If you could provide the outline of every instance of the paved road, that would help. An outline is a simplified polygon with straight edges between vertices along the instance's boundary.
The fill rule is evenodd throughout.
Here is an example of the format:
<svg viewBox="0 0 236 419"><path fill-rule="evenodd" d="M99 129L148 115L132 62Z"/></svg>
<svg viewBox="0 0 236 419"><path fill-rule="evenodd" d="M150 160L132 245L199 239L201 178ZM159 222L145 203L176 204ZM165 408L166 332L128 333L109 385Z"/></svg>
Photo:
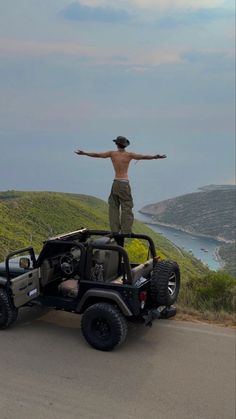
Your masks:
<svg viewBox="0 0 236 419"><path fill-rule="evenodd" d="M151 329L140 326L131 326L126 342L118 349L109 353L99 352L89 347L80 334L80 316L59 312L46 312L38 308L21 310L21 316L13 328L0 332L0 419L155 419L235 419L235 330L195 323L190 323L171 320L157 320Z"/></svg>

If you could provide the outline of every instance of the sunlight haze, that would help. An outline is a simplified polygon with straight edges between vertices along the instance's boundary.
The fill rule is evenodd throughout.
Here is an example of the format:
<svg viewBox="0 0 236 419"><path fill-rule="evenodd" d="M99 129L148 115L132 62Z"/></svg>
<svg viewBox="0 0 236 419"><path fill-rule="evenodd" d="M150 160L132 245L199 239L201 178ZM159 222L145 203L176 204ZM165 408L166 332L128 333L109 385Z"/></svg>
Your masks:
<svg viewBox="0 0 236 419"><path fill-rule="evenodd" d="M190 0L129 0L125 1L91 0L72 1L52 0L41 2L34 0L9 1L1 1L0 28L0 190L46 190L83 193L107 199L113 178L113 171L110 161L76 156L73 151L78 148L87 151L102 151L114 149L113 139L122 134L131 140L130 150L140 153L157 154L168 154L165 161L144 161L130 166L130 177L136 208L152 202L194 191L202 185L233 182L235 169L234 94L235 7L233 1L213 0L194 1Z"/></svg>

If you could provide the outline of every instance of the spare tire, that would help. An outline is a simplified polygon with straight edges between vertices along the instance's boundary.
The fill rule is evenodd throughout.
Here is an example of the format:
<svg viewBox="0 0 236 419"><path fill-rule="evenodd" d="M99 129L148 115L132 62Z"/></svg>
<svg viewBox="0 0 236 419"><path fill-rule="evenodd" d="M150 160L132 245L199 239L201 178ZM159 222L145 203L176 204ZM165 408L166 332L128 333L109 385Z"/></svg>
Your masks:
<svg viewBox="0 0 236 419"><path fill-rule="evenodd" d="M178 264L175 261L168 260L157 263L153 270L151 277L150 286L151 297L154 304L158 306L164 305L169 306L175 303L177 299L179 293L180 285L180 272Z"/></svg>

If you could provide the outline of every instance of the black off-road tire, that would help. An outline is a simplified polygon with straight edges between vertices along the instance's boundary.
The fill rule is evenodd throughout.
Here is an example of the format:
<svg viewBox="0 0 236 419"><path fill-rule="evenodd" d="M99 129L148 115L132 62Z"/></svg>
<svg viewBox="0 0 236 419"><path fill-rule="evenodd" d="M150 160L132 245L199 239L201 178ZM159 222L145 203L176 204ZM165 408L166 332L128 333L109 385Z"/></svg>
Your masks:
<svg viewBox="0 0 236 419"><path fill-rule="evenodd" d="M86 340L90 345L96 349L104 351L111 351L115 347L123 343L126 337L127 333L127 322L125 318L119 309L108 303L96 303L88 308L85 312L82 318L81 325L82 332Z"/></svg>
<svg viewBox="0 0 236 419"><path fill-rule="evenodd" d="M5 329L9 327L10 325L16 321L18 314L18 310L17 308L13 306L7 293L5 290L0 288L0 329Z"/></svg>
<svg viewBox="0 0 236 419"><path fill-rule="evenodd" d="M150 287L152 302L158 306L156 307L164 305L167 306L173 305L176 301L179 293L180 285L180 272L178 264L173 261L168 260L157 263L153 270L151 278Z"/></svg>

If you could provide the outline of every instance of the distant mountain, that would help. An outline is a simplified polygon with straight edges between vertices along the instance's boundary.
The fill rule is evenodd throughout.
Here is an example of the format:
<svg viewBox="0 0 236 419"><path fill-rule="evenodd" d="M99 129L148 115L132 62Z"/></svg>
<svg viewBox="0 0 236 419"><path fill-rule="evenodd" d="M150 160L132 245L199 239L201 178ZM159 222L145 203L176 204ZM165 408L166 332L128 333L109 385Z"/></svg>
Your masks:
<svg viewBox="0 0 236 419"><path fill-rule="evenodd" d="M236 188L231 186L227 188L224 184L222 188L218 185L214 186L201 188L202 191L188 194L145 206L139 211L144 214L151 215L154 222L171 226L178 228L184 231L216 238L228 242L232 242L235 240L236 224L235 212L236 196Z"/></svg>
<svg viewBox="0 0 236 419"><path fill-rule="evenodd" d="M235 190L235 185L231 184L227 185L228 184L222 185L216 185L212 184L214 185L208 185L198 188L199 190L206 191L224 190Z"/></svg>
<svg viewBox="0 0 236 419"><path fill-rule="evenodd" d="M211 185L200 188L200 192L188 194L145 206L139 212L151 216L153 223L170 226L186 232L214 238L224 241L225 245L220 246L218 254L224 264L224 268L227 272L236 277L236 263L235 250L236 228L236 187L233 185Z"/></svg>
<svg viewBox="0 0 236 419"><path fill-rule="evenodd" d="M4 259L8 252L32 244L36 252L40 251L43 241L49 237L60 233L72 231L84 227L95 229L109 229L108 218L108 205L100 199L91 196L74 194L47 192L26 192L9 191L0 193L0 260ZM179 263L183 279L184 278L196 277L209 271L203 264L188 253L179 248L163 237L155 232L139 221L135 221L134 226L134 231L141 234L146 234L152 237L158 250L158 255L175 260Z"/></svg>

